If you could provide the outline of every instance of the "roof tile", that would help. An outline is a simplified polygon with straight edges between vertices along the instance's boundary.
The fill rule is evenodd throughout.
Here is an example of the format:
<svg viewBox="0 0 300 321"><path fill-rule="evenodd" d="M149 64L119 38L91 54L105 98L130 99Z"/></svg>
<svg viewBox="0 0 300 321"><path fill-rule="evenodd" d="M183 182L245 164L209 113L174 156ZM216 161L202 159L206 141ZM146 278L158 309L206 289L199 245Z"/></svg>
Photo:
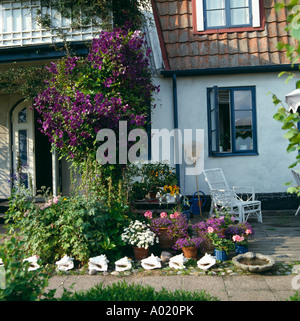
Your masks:
<svg viewBox="0 0 300 321"><path fill-rule="evenodd" d="M177 70L226 67L241 66L252 66L288 63L285 52L277 50L277 42L292 43L285 29L286 25L286 10L281 10L277 13L274 8L275 4L283 1L287 2L290 0L263 0L265 19L265 30L207 34L196 34L193 32L192 5L192 0L156 0L162 30L162 34L169 60L170 68Z"/></svg>

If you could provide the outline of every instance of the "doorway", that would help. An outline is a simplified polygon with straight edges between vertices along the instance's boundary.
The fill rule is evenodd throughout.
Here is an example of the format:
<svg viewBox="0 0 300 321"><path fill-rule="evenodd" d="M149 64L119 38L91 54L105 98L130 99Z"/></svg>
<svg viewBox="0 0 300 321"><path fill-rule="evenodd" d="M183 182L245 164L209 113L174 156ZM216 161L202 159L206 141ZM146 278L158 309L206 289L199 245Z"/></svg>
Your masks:
<svg viewBox="0 0 300 321"><path fill-rule="evenodd" d="M35 195L38 194L42 186L49 187L52 193L52 162L51 145L47 137L38 130L39 125L36 120L37 118L36 112L31 109L31 102L22 100L13 107L11 113L12 135L12 146L11 150L12 154L12 173L15 174L19 164L22 174L22 181L26 187L32 188Z"/></svg>

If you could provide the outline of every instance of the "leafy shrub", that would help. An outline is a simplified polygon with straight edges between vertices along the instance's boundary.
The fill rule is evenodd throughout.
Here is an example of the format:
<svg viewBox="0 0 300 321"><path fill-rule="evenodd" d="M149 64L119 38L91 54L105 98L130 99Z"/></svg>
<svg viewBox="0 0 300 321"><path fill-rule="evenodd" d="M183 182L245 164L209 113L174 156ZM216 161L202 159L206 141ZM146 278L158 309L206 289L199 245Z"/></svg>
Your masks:
<svg viewBox="0 0 300 321"><path fill-rule="evenodd" d="M3 262L5 270L5 285L4 289L0 289L0 301L18 301L22 300L31 301L35 301L42 297L50 299L53 295L55 291L49 291L48 293L44 293L44 289L48 284L48 280L49 276L41 269L33 271L28 271L30 263L22 260L26 258L24 253L24 242L14 237L13 237L0 244L0 257Z"/></svg>
<svg viewBox="0 0 300 321"><path fill-rule="evenodd" d="M87 291L80 291L73 293L65 291L60 300L65 301L217 301L218 299L208 294L204 291L191 291L179 290L171 291L164 288L157 292L152 286L144 286L137 284L128 284L124 281L122 282L115 283L110 286L104 287L102 283L99 284Z"/></svg>
<svg viewBox="0 0 300 321"><path fill-rule="evenodd" d="M12 201L9 213L9 218L13 218L15 222L14 228L19 228L24 244L24 250L34 255L38 255L44 262L52 262L59 259L65 254L74 257L74 259L86 263L90 257L104 253L112 259L122 254L123 249L122 247L123 243L120 236L123 226L127 223L126 208L119 203L113 203L111 207L107 207L95 197L91 195L87 197L83 195L79 195L68 198L58 197L51 198L44 204L36 204L33 202L26 202L19 208L23 209L14 211L12 207L19 203Z"/></svg>

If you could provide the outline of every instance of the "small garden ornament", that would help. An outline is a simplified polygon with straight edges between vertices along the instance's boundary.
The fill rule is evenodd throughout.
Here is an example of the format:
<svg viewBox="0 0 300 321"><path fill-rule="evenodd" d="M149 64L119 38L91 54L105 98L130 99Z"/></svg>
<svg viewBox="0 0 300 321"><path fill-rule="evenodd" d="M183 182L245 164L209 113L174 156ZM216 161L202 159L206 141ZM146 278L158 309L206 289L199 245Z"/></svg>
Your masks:
<svg viewBox="0 0 300 321"><path fill-rule="evenodd" d="M188 259L184 257L183 252L182 254L175 256L171 258L170 258L169 262L169 266L170 268L179 269L185 269L185 265L184 265L188 260Z"/></svg>
<svg viewBox="0 0 300 321"><path fill-rule="evenodd" d="M102 254L102 255L90 258L88 263L89 269L90 271L94 270L99 271L107 271L108 269L108 262L106 255Z"/></svg>
<svg viewBox="0 0 300 321"><path fill-rule="evenodd" d="M132 268L132 266L131 259L130 259L126 256L124 257L119 260L115 262L115 271L120 272L128 270Z"/></svg>
<svg viewBox="0 0 300 321"><path fill-rule="evenodd" d="M63 271L67 271L73 269L74 265L74 261L73 263L74 258L70 257L66 255L62 258L62 259L56 262L56 263L58 270Z"/></svg>
<svg viewBox="0 0 300 321"><path fill-rule="evenodd" d="M197 267L201 269L206 270L210 268L211 267L216 264L216 259L215 257L210 255L210 254L205 253L205 254L201 259L197 261Z"/></svg>
<svg viewBox="0 0 300 321"><path fill-rule="evenodd" d="M141 265L144 269L149 270L155 269L157 268L161 268L161 262L162 260L158 257L151 254L148 258L141 260Z"/></svg>

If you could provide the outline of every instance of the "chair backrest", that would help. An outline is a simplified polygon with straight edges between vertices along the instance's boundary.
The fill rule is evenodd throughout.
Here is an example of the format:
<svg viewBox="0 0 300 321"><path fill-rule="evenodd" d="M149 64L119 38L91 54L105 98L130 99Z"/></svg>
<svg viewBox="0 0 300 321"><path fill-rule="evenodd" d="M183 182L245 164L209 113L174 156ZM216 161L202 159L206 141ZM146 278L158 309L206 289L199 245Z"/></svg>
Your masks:
<svg viewBox="0 0 300 321"><path fill-rule="evenodd" d="M298 171L291 169L293 170L291 170L297 185L298 186L300 186L300 173Z"/></svg>
<svg viewBox="0 0 300 321"><path fill-rule="evenodd" d="M222 190L226 191L229 190L229 187L226 180L222 170L221 168L217 168L213 169L203 170L203 173L206 181L211 191L214 190Z"/></svg>

